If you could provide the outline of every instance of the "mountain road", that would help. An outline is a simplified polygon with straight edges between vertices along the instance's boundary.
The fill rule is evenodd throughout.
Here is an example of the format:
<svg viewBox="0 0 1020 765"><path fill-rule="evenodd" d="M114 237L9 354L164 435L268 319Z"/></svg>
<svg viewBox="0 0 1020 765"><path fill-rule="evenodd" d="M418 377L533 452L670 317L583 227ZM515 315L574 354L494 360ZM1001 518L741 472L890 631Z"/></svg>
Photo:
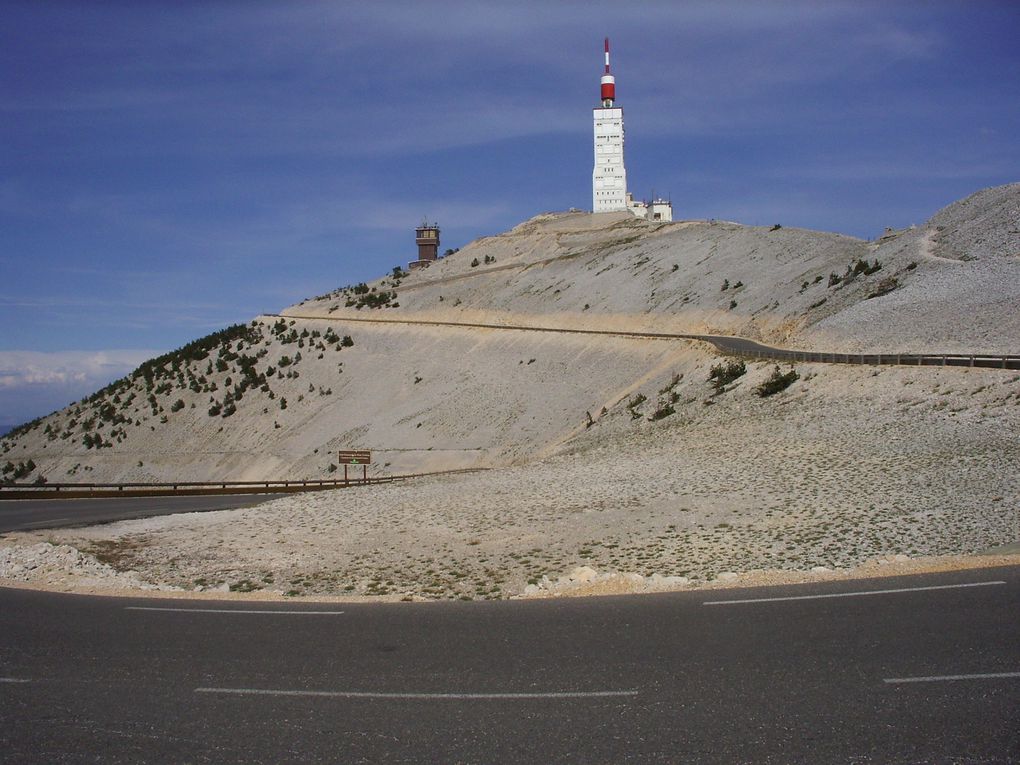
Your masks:
<svg viewBox="0 0 1020 765"><path fill-rule="evenodd" d="M499 602L389 604L128 599L76 596L0 588L0 750L6 763L163 762L218 763L342 762L553 763L1017 763L1020 751L1020 566L914 576L757 589L705 590L642 596Z"/></svg>

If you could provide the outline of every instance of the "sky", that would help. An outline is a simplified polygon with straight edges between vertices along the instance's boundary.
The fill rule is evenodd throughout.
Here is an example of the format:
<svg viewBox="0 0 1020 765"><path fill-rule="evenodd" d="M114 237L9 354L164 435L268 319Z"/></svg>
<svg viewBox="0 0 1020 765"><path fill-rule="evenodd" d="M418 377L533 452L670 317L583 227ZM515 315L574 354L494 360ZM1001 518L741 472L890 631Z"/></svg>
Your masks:
<svg viewBox="0 0 1020 765"><path fill-rule="evenodd" d="M275 2L15 2L3 0L0 33L0 431L75 401L149 358L217 329L386 272L414 258L413 228L426 217L442 226L442 250L505 230L540 212L591 207L592 108L597 105L603 37L611 37L618 102L625 112L628 185L637 197L668 196L676 219L715 218L760 225L799 226L872 238L888 227L921 224L938 209L981 188L1020 180L1020 3L1010 0L845 2L686 0L682 2Z"/></svg>

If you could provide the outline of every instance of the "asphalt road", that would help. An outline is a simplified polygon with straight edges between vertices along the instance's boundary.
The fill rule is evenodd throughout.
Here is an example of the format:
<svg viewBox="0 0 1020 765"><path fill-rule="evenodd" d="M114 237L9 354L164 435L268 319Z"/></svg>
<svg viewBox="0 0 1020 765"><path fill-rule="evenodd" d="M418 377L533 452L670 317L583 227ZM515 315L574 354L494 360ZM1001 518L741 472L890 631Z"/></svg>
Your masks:
<svg viewBox="0 0 1020 765"><path fill-rule="evenodd" d="M476 323L432 320L345 316L341 317L292 314L263 314L267 317L276 318L327 321L450 327L565 334L574 334L671 340L694 340L708 342L725 354L750 355L781 361L799 361L820 363L881 364L889 365L901 363L912 365L918 364L932 366L968 366L1010 369L1020 369L1020 355L978 354L974 359L967 355L941 354L872 354L801 351L768 346L749 339L734 336L678 333L660 333L648 331L607 330L525 325Z"/></svg>
<svg viewBox="0 0 1020 765"><path fill-rule="evenodd" d="M522 602L413 604L321 604L108 599L0 589L0 759L7 763L161 762L196 763L380 762L415 763L1020 763L1020 566L925 576L754 590L722 590L630 597ZM837 595L898 588L908 591L790 600L757 600L763 598Z"/></svg>
<svg viewBox="0 0 1020 765"><path fill-rule="evenodd" d="M66 527L187 512L208 511L253 506L282 496L278 494L256 495L237 495L80 499L0 500L0 533Z"/></svg>

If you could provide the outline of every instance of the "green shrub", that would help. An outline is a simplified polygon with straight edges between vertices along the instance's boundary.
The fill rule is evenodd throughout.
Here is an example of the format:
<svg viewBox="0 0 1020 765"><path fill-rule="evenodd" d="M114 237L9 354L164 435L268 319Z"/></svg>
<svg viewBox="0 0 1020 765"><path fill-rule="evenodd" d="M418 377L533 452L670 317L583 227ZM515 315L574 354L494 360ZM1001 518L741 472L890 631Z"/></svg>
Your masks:
<svg viewBox="0 0 1020 765"><path fill-rule="evenodd" d="M649 418L650 421L656 421L671 415L675 414L674 406L667 404L660 406Z"/></svg>
<svg viewBox="0 0 1020 765"><path fill-rule="evenodd" d="M870 265L866 259L858 259L853 266L853 271L851 272L855 275L869 275L874 273L881 269L881 263L876 259Z"/></svg>
<svg viewBox="0 0 1020 765"><path fill-rule="evenodd" d="M890 277L880 282L872 292L866 297L869 299L882 296L889 293L898 288L899 284L897 278L893 277Z"/></svg>
<svg viewBox="0 0 1020 765"><path fill-rule="evenodd" d="M644 395L639 393L627 402L627 408L630 412L633 419L639 419L642 415L636 411L648 398Z"/></svg>
<svg viewBox="0 0 1020 765"><path fill-rule="evenodd" d="M799 374L792 368L786 373L782 373L779 367L776 366L771 376L756 388L756 392L758 396L763 397L771 396L784 390L799 378Z"/></svg>
<svg viewBox="0 0 1020 765"><path fill-rule="evenodd" d="M720 364L712 367L710 371L709 379L716 391L721 392L727 385L746 373L746 364L741 360L735 360L724 364Z"/></svg>

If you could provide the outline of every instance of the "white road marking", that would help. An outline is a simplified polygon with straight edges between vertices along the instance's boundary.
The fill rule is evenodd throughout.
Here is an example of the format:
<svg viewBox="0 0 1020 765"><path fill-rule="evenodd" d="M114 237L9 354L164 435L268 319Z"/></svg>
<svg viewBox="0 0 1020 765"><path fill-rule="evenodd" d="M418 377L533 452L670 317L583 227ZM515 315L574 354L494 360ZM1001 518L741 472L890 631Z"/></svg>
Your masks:
<svg viewBox="0 0 1020 765"><path fill-rule="evenodd" d="M13 678L11 677L0 677L0 683L20 684L21 683L29 683L32 681L28 679Z"/></svg>
<svg viewBox="0 0 1020 765"><path fill-rule="evenodd" d="M197 613L236 614L315 615L337 615L344 614L344 611L317 611L295 610L272 610L268 609L258 610L224 609L190 608L152 607L125 607L126 610L170 612Z"/></svg>
<svg viewBox="0 0 1020 765"><path fill-rule="evenodd" d="M1005 580L984 582L966 583L960 584L891 589L797 596L742 599L703 602L703 605L745 604L749 603L791 601L865 596L950 589L1002 585L1006 584Z"/></svg>
<svg viewBox="0 0 1020 765"><path fill-rule="evenodd" d="M445 700L510 700L627 697L638 695L638 691L541 692L505 693L467 693L463 692L441 693L364 692L354 691L321 691L238 688L196 688L195 693L206 693L240 695L318 697L365 699Z"/></svg>
<svg viewBox="0 0 1020 765"><path fill-rule="evenodd" d="M1020 678L1020 672L1005 672L1001 673L967 674L961 675L928 676L901 678L887 678L882 681L890 684L907 683L934 682L947 681L972 680L1015 678Z"/></svg>

